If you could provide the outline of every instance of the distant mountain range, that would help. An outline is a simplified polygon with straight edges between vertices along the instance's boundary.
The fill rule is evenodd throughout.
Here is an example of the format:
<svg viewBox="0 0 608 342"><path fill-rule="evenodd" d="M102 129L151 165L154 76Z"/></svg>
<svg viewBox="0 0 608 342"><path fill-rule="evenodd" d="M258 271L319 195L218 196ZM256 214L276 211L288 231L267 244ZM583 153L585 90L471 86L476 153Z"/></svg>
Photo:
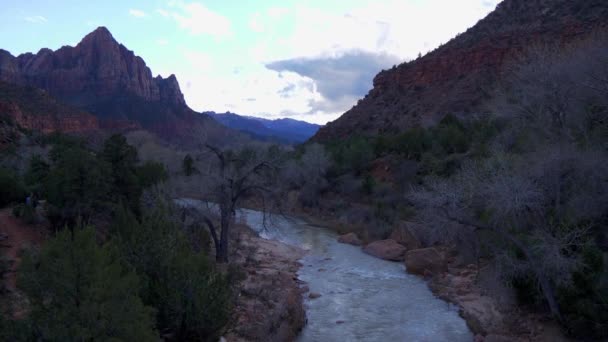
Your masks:
<svg viewBox="0 0 608 342"><path fill-rule="evenodd" d="M204 112L204 113L214 118L227 127L244 132L259 140L274 141L284 143L301 143L307 140L315 134L321 126L302 121L287 118L271 120L267 119L249 116L244 116L228 112L226 113Z"/></svg>

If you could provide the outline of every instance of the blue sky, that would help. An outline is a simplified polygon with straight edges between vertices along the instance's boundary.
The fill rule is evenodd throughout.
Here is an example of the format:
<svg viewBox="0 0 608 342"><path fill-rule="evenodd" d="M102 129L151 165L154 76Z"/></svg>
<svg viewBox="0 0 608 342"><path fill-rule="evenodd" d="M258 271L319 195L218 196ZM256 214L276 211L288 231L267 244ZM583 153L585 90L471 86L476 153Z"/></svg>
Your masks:
<svg viewBox="0 0 608 342"><path fill-rule="evenodd" d="M26 52L35 52L44 47L56 49L64 45L75 45L88 33L99 26L106 26L117 40L142 57L155 75L176 74L188 104L195 110L229 111L241 114L265 117L291 117L319 123L331 121L350 108L371 89L373 76L381 70L428 52L474 24L494 9L499 0L278 0L250 1L225 0L221 1L143 0L128 1L22 0L0 0L0 47L16 55Z"/></svg>

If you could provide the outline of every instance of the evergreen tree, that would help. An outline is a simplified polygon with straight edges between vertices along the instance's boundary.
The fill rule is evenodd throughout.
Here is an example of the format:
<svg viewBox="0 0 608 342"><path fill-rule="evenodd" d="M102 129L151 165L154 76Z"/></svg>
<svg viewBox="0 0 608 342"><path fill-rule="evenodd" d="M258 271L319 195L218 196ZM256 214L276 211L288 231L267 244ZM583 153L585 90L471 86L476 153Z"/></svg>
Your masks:
<svg viewBox="0 0 608 342"><path fill-rule="evenodd" d="M195 252L179 226L172 222L169 208L160 202L154 211L144 213L141 224L125 207L118 212L113 230L117 240L117 244L128 263L132 265L143 280L141 294L145 303L158 309L158 328L172 332L178 340L213 340L229 318L231 293L228 278L214 268L204 253Z"/></svg>
<svg viewBox="0 0 608 342"><path fill-rule="evenodd" d="M137 174L136 164L138 159L137 150L132 146L128 144L125 137L119 134L115 134L105 141L101 156L103 160L109 164L111 169L112 189L112 195L114 202L123 201L127 203L133 212L139 213L139 202L142 191Z"/></svg>
<svg viewBox="0 0 608 342"><path fill-rule="evenodd" d="M29 318L35 330L31 333L39 340L70 341L115 340L147 341L158 340L158 335L154 328L154 310L144 305L138 295L139 284L137 275L126 268L120 261L115 248L108 244L102 247L98 246L95 240L95 231L91 228L77 229L71 231L66 229L60 232L43 247L39 255L26 254L19 273L18 284L32 303Z"/></svg>
<svg viewBox="0 0 608 342"><path fill-rule="evenodd" d="M53 220L61 224L72 222L78 217L86 219L96 210L108 204L111 187L108 177L110 173L107 164L97 159L91 152L79 147L72 147L66 148L60 147L53 149L53 158L55 162L47 180L47 198L49 203L53 205L51 215Z"/></svg>

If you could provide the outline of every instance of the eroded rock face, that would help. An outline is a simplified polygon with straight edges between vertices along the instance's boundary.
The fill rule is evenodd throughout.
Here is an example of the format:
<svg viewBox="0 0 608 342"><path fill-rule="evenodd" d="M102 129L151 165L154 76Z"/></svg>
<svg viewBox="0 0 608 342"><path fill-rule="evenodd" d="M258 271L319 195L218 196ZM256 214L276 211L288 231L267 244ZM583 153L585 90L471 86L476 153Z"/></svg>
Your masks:
<svg viewBox="0 0 608 342"><path fill-rule="evenodd" d="M395 133L414 126L435 123L448 113L459 115L474 114L485 109L485 104L503 74L505 66L520 56L523 50L539 42L564 43L582 40L592 32L608 27L608 2L603 0L572 1L568 0L504 0L497 9L464 33L432 52L419 59L402 64L390 70L380 72L373 81L373 88L357 105L335 121L321 128L313 140L327 141L357 134Z"/></svg>
<svg viewBox="0 0 608 342"><path fill-rule="evenodd" d="M356 234L351 232L340 236L338 237L337 241L341 243L348 244L356 246L360 246L362 243L361 241Z"/></svg>
<svg viewBox="0 0 608 342"><path fill-rule="evenodd" d="M35 86L48 91L57 98L71 102L88 102L97 97L107 97L129 93L148 101L162 101L174 104L185 104L183 96L173 75L166 79L159 76L154 78L143 60L114 39L110 32L103 26L89 34L75 47L65 46L56 51L42 49L36 54L28 53L13 57L6 51L0 51L0 80L17 84Z"/></svg>
<svg viewBox="0 0 608 342"><path fill-rule="evenodd" d="M387 240L382 240L373 242L364 247L363 251L368 254L385 260L394 261L403 261L406 253L406 248L398 243L394 240L389 239Z"/></svg>
<svg viewBox="0 0 608 342"><path fill-rule="evenodd" d="M26 129L39 131L43 133L61 132L68 133L83 133L95 131L100 127L96 117L83 111L59 103L43 91L31 88L25 88L0 82L0 116L9 117L12 122L21 127Z"/></svg>
<svg viewBox="0 0 608 342"><path fill-rule="evenodd" d="M432 248L425 248L408 251L405 255L405 263L407 272L419 275L424 275L429 273L435 274L443 272L447 269L447 261L443 253L435 248L431 247Z"/></svg>

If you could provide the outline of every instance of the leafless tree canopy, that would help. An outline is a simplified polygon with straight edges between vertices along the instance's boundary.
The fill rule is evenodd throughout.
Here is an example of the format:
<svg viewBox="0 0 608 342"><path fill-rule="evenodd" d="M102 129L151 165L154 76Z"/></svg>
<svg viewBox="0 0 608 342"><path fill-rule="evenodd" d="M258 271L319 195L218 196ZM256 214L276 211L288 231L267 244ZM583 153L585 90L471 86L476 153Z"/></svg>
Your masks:
<svg viewBox="0 0 608 342"><path fill-rule="evenodd" d="M472 160L462 166L461 170L449 179L434 178L426 180L424 185L411 191L409 197L418 209L418 219L426 224L427 229L422 234L427 243L454 243L461 236L491 236L489 240L477 242L491 245L491 253L505 279L532 275L555 317L562 317L555 296L555 287L569 284L572 272L580 267L579 254L570 252L589 242L589 230L597 226L608 210L608 154L606 150L608 107L608 40L604 36L571 50L563 50L540 48L532 49L526 58L511 67L508 80L499 91L493 107L495 114L510 119L511 125L493 142L491 159Z"/></svg>

